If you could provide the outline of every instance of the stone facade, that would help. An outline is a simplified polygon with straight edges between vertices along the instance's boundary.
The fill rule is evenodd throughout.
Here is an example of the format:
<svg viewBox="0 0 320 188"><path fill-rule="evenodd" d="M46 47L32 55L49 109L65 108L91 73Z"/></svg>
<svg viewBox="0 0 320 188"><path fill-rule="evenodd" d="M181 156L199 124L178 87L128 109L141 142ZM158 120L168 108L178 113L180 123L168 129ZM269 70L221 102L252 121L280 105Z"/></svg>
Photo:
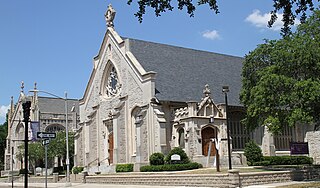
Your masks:
<svg viewBox="0 0 320 188"><path fill-rule="evenodd" d="M37 138L31 136L32 134L31 124L34 123L38 124L38 131L43 132L50 132L65 131L66 120L65 103L65 99L61 98L54 98L37 96L40 91L37 90L35 83L34 95L30 96L27 96L31 101L30 119L29 128L29 140L33 140ZM24 132L25 128L23 120L23 112L21 99L22 95L25 95L23 91L24 85L22 85L21 93L17 102L15 106L14 102L12 97L11 102L11 106L10 110L8 114L8 131L7 142L5 152L5 171L14 170L19 170L23 168L21 161L17 158L18 148L23 143L24 137ZM78 100L72 99L67 99L68 119L68 128L70 132L77 128L79 120L79 113ZM34 167L30 166L30 168L36 168Z"/></svg>
<svg viewBox="0 0 320 188"><path fill-rule="evenodd" d="M216 92L225 83L230 86L228 112L228 117L231 129L230 134L232 154L231 158L234 165L245 165L246 161L243 155L243 149L246 142L251 139L255 140L261 147L264 155L290 155L289 143L293 141L303 141L305 133L309 130L310 126L303 126L285 129L283 134L277 135L271 134L266 127L259 128L252 132L246 131L245 126L240 123L245 111L239 101L239 94L241 86L241 78L242 58L182 48L120 37L114 28L115 10L109 5L107 17L107 29L98 54L93 61L93 69L84 95L80 102L80 122L76 135L76 143L75 165L84 166L89 173L104 172L102 173L113 172L117 163L133 163L136 171L142 166L149 163L148 159L151 154L157 152L168 153L173 147L182 147L191 160L201 163L205 166L212 166L215 162L215 156L219 153L221 165L227 165L228 161L226 105L222 93ZM210 89L208 83L213 83Z"/></svg>
<svg viewBox="0 0 320 188"><path fill-rule="evenodd" d="M319 144L320 138L320 131L311 131L306 133L306 137L305 139L307 143L308 141L309 151L309 156L313 158L315 164L320 164L320 148Z"/></svg>

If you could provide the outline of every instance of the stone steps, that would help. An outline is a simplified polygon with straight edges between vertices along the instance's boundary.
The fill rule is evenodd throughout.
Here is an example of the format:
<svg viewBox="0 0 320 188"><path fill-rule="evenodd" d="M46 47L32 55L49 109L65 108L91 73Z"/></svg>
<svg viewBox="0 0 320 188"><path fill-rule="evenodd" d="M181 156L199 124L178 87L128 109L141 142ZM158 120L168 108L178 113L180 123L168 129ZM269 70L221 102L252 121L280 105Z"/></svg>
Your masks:
<svg viewBox="0 0 320 188"><path fill-rule="evenodd" d="M107 175L105 176L94 176L90 177L90 176L86 177L86 183L96 183L115 184L119 184L142 185L154 185L169 186L167 185L174 186L190 186L213 187L229 187L224 183L229 181L229 176L211 176L205 175L207 176L199 175L196 176L192 175L185 175L181 176L177 175L158 175L160 176L155 175L133 176L113 176Z"/></svg>

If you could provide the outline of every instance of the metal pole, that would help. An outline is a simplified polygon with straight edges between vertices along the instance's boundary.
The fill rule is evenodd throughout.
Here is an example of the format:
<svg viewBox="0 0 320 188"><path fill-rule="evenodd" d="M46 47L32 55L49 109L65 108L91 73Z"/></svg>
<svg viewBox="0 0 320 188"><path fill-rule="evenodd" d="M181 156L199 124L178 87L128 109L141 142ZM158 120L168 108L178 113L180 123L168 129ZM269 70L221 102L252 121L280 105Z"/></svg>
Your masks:
<svg viewBox="0 0 320 188"><path fill-rule="evenodd" d="M47 143L45 143L45 188L47 188L47 147L48 147Z"/></svg>
<svg viewBox="0 0 320 188"><path fill-rule="evenodd" d="M65 92L65 114L66 120L65 124L66 136L66 164L67 168L66 177L66 187L71 186L70 179L70 175L69 170L70 166L68 165L70 165L69 160L69 154L68 137L68 111L67 96L67 92Z"/></svg>
<svg viewBox="0 0 320 188"><path fill-rule="evenodd" d="M25 146L25 154L24 158L25 162L25 169L24 174L25 172L24 188L28 188L28 125L30 113L31 101L27 101L21 105L23 105L24 120L25 128L25 140L24 138Z"/></svg>
<svg viewBox="0 0 320 188"><path fill-rule="evenodd" d="M229 169L232 169L231 156L230 140L230 133L229 124L228 109L228 103L227 96L227 92L225 92L225 98L226 108L226 112L227 128L227 136L228 152L228 157L229 165Z"/></svg>
<svg viewBox="0 0 320 188"><path fill-rule="evenodd" d="M13 145L11 149L12 149L11 156L11 164L12 162L11 169L11 176L12 180L11 178L12 184L12 188L14 187L13 173L13 156L14 148Z"/></svg>

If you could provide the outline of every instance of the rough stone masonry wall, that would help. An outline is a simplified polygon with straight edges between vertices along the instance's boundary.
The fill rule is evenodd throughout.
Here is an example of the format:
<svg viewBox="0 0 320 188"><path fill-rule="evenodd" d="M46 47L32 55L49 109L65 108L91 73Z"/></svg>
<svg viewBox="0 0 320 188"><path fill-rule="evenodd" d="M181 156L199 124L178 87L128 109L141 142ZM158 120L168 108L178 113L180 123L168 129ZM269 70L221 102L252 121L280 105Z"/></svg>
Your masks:
<svg viewBox="0 0 320 188"><path fill-rule="evenodd" d="M319 143L320 137L320 131L311 131L306 133L306 142L308 142L309 152L309 156L313 158L314 162L314 164L320 164L320 147Z"/></svg>

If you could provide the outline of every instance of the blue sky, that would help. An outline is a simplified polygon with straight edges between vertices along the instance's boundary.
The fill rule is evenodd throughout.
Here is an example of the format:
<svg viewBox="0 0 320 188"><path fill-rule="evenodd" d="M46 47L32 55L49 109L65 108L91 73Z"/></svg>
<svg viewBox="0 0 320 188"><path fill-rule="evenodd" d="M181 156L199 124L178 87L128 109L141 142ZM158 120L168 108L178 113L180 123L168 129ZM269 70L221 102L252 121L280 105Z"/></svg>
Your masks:
<svg viewBox="0 0 320 188"><path fill-rule="evenodd" d="M16 103L19 95L21 81L25 82L25 91L32 89L36 81L39 89L47 91L63 97L66 90L70 98L81 98L83 94L92 70L92 59L97 54L106 30L104 14L110 2L116 11L115 29L121 36L196 49L238 56L243 56L254 49L258 44L263 43L263 39L280 39L279 21L272 29L265 27L269 18L268 14L272 8L272 1L252 0L239 1L229 0L219 1L220 14L216 15L205 5L198 8L193 18L189 17L185 10L180 11L175 8L173 12L164 13L161 17L155 17L152 9L147 9L147 13L144 17L143 23L139 23L137 19L133 14L137 11L137 6L134 2L131 6L126 5L126 0L0 0L0 63L1 67L0 80L0 123L4 123L4 118L12 95Z"/></svg>

